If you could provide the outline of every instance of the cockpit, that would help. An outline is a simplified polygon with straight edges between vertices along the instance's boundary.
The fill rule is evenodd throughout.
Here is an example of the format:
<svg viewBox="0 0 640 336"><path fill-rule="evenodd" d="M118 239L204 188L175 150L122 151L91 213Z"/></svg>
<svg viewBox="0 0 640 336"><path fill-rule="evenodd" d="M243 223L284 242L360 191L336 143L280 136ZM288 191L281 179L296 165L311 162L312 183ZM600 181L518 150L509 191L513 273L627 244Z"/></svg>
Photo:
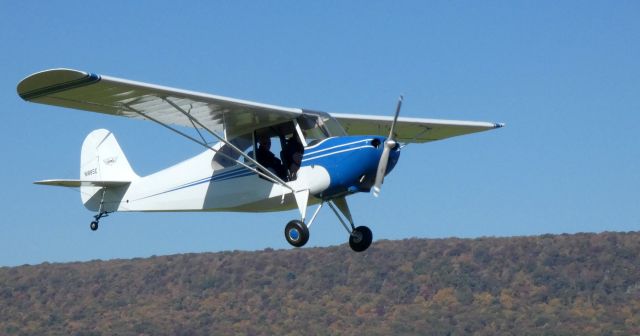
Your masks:
<svg viewBox="0 0 640 336"><path fill-rule="evenodd" d="M303 114L297 118L289 121L261 128L249 133L241 135L228 140L237 148L285 181L295 180L297 172L300 166L305 147L312 146L327 138L346 135L345 131L337 121L326 112L303 110ZM216 170L234 166L241 160L247 164L253 163L227 144L221 144L212 160L212 168Z"/></svg>

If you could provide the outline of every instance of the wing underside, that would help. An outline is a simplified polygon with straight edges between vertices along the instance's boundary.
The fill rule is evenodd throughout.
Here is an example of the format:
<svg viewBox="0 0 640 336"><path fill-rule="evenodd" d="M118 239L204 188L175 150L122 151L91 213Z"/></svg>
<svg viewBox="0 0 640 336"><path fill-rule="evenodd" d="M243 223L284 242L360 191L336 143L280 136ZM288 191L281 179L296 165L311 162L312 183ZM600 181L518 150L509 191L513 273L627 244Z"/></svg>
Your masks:
<svg viewBox="0 0 640 336"><path fill-rule="evenodd" d="M489 130L502 127L505 124L485 122L464 121L399 117L396 124L394 131L397 140L404 143L420 143L434 141L456 136ZM384 136L388 136L393 119L392 117L366 115L346 114L338 114L332 113L332 115L343 127L348 135L367 135L372 134Z"/></svg>
<svg viewBox="0 0 640 336"><path fill-rule="evenodd" d="M67 179L52 179L48 180L43 180L34 182L34 184L53 186L68 187L72 188L83 187L105 187L109 188L125 186L130 184L130 181L91 181L87 180Z"/></svg>
<svg viewBox="0 0 640 336"><path fill-rule="evenodd" d="M65 107L139 119L147 119L152 118L165 124L191 127L195 126L187 115L201 122L204 127L219 134L224 134L228 137L248 133L259 127L266 127L296 118L303 112L299 109L288 108L166 87L67 69L52 69L33 74L20 82L17 89L20 96L25 100L38 103Z"/></svg>

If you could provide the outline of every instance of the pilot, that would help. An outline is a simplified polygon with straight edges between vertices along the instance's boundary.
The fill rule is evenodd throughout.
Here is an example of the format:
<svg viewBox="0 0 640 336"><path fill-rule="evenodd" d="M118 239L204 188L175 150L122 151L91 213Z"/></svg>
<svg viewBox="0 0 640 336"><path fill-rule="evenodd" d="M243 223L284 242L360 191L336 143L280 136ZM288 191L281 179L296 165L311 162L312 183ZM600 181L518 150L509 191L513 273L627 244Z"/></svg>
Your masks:
<svg viewBox="0 0 640 336"><path fill-rule="evenodd" d="M286 169L282 164L280 159L276 158L274 154L270 151L271 145L271 140L268 136L263 136L259 138L259 146L256 152L256 158L258 163L275 173L275 174L282 179L286 179L287 175Z"/></svg>
<svg viewBox="0 0 640 336"><path fill-rule="evenodd" d="M289 172L289 180L294 181L297 177L297 172L300 167L304 150L304 147L299 139L297 135L293 134L286 142L286 144L281 154L282 161L285 167Z"/></svg>

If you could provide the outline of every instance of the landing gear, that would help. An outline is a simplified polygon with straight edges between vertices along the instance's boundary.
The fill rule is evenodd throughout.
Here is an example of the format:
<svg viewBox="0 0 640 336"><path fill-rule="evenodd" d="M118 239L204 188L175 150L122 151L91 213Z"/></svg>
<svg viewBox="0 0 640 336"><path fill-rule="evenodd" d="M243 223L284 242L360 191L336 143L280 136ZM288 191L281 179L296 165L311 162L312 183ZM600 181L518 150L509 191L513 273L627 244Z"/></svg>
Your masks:
<svg viewBox="0 0 640 336"><path fill-rule="evenodd" d="M104 210L104 200L107 189L106 187L103 187L101 191L102 194L98 214L94 216L94 220L90 223L90 228L93 232L94 231L98 230L99 224L99 220L104 217L108 216L109 212L105 211Z"/></svg>
<svg viewBox="0 0 640 336"><path fill-rule="evenodd" d="M372 232L367 226L361 226L355 227L349 208L346 202L345 198L339 198L327 202L345 229L349 234L349 244L352 250L356 252L361 252L366 250L372 244ZM340 213L344 216L349 223L349 226L342 217Z"/></svg>
<svg viewBox="0 0 640 336"><path fill-rule="evenodd" d="M364 226L359 226L354 229L351 233L349 237L349 244L352 250L356 252L360 252L364 251L371 245L372 241L372 232L368 227Z"/></svg>
<svg viewBox="0 0 640 336"><path fill-rule="evenodd" d="M99 220L104 217L107 217L109 213L105 211L103 211L94 216L94 222L93 220L90 224L90 228L93 232L94 231L98 230L99 226Z"/></svg>
<svg viewBox="0 0 640 336"><path fill-rule="evenodd" d="M352 217L345 199L339 198L326 201L338 219L349 235L349 245L353 251L358 252L364 251L370 247L373 238L371 230L365 226L361 226L355 227ZM304 221L305 213L301 210L303 220L292 220L285 226L284 235L288 243L295 247L302 247L309 241L309 228L314 221L325 201L322 201L318 207L312 217L306 225Z"/></svg>
<svg viewBox="0 0 640 336"><path fill-rule="evenodd" d="M286 240L294 247L301 247L305 245L308 241L309 237L309 231L307 226L302 221L298 220L291 220L286 226L284 232Z"/></svg>

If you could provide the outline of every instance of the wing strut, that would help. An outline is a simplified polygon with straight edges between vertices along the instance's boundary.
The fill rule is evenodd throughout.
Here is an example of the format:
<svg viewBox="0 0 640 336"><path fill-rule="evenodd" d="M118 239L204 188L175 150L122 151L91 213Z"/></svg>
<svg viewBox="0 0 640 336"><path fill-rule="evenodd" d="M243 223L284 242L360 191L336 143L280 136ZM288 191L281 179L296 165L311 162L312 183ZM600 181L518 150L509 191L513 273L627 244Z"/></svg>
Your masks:
<svg viewBox="0 0 640 336"><path fill-rule="evenodd" d="M203 143L207 143L206 140L200 131L196 126L194 122L190 119L190 121L193 127L196 131L200 137L202 139ZM190 106L189 111L186 113L190 114L191 112L192 104L188 105Z"/></svg>
<svg viewBox="0 0 640 336"><path fill-rule="evenodd" d="M164 98L164 100L188 118L193 123L195 123L204 129L219 140L229 146L238 153L246 159L255 164L266 172L266 174L270 176L278 182L276 183L294 192L296 191L289 186L278 176L267 169L253 158L245 153L230 142L205 126L200 121L184 110L168 98ZM234 161L240 163L239 159Z"/></svg>
<svg viewBox="0 0 640 336"><path fill-rule="evenodd" d="M164 99L171 105L186 116L193 122L194 122L205 129L215 137L249 160L263 170L264 172L248 165L222 152L215 150L205 142L198 140L191 136L154 118L149 116L143 112L139 111L128 105L122 104L128 110L137 114L166 128L184 137L233 161L234 161L257 174L264 177L268 180L285 188L290 190L292 193L296 191L288 185L281 179L242 151L225 139L219 136L214 132L205 127L197 120L168 100Z"/></svg>

